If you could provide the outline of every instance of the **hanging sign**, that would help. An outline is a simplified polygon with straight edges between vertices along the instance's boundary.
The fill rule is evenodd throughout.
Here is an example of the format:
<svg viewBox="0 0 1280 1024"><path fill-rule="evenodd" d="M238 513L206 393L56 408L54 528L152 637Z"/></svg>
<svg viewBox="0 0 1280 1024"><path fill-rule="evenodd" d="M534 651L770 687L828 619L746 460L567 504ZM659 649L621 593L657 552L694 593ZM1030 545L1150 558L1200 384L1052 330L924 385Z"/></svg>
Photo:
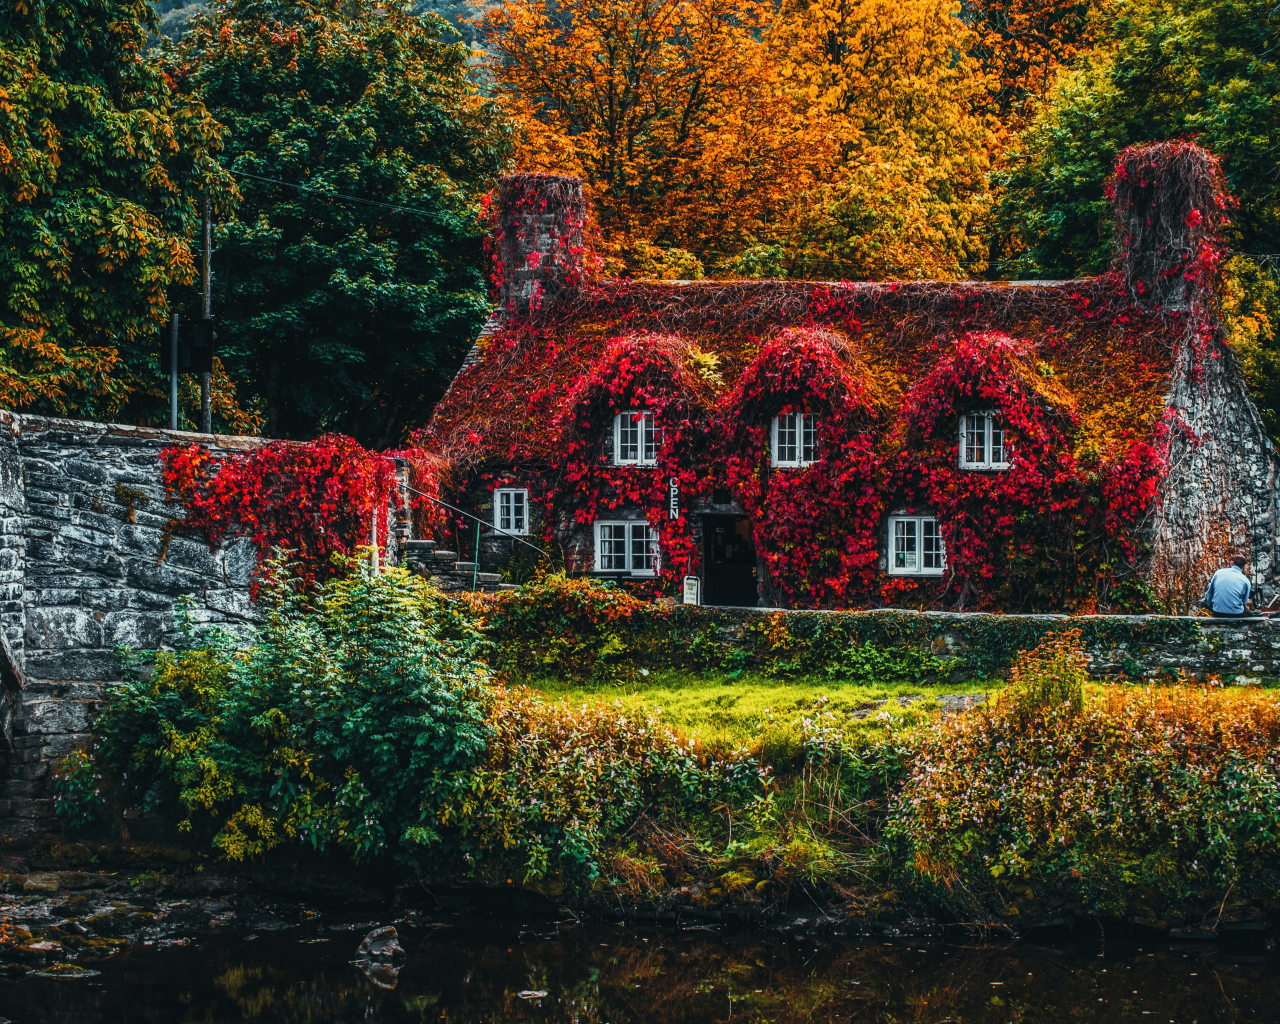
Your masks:
<svg viewBox="0 0 1280 1024"><path fill-rule="evenodd" d="M674 476L669 478L669 519L674 521L679 519L680 513L680 483L679 478Z"/></svg>

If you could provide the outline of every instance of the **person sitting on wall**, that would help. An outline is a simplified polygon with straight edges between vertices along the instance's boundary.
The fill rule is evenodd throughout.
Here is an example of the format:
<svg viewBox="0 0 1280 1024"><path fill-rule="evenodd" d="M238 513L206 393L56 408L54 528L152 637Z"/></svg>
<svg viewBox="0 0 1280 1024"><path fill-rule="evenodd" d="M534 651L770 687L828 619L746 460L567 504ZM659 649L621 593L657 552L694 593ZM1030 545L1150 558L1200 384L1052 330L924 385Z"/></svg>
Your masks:
<svg viewBox="0 0 1280 1024"><path fill-rule="evenodd" d="M1232 618L1240 618L1248 614L1246 608L1252 587L1244 571L1247 563L1244 556L1238 555L1233 558L1231 566L1220 569L1214 573L1204 597L1203 602L1213 617Z"/></svg>

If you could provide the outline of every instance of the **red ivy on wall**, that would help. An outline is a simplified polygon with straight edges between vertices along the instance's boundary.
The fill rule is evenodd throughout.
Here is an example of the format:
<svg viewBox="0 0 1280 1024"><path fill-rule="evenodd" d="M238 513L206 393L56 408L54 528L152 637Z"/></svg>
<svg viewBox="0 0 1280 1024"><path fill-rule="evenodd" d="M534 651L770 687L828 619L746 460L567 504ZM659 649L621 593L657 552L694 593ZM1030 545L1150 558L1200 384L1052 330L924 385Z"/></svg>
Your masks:
<svg viewBox="0 0 1280 1024"><path fill-rule="evenodd" d="M1150 444L1133 440L1108 462L1090 448L1078 454L1072 447L1078 421L1071 397L1033 362L1031 346L995 332L970 333L935 347L936 361L927 375L907 394L903 409L904 447L892 465L888 483L892 505L937 516L946 546L947 572L940 583L922 582L916 586L954 594L959 605L997 606L1008 611L1050 608L1089 609L1119 560L1134 555L1133 533L1155 496L1164 463ZM1006 443L1012 447L1008 470L960 469L959 417L970 412L993 412L1006 429Z"/></svg>
<svg viewBox="0 0 1280 1024"><path fill-rule="evenodd" d="M697 553L689 505L707 487L706 467L713 393L691 364L692 346L679 338L659 335L634 335L613 340L590 372L576 383L552 429L561 439L561 449L550 474L552 484L540 499L548 531L563 521L590 527L599 519L617 518L624 510L641 510L645 519L659 532L661 555L660 580L670 583L697 566ZM612 431L615 415L648 410L655 423L656 465L613 465ZM681 493L678 519L669 518L669 487L672 479L678 480Z"/></svg>
<svg viewBox="0 0 1280 1024"><path fill-rule="evenodd" d="M386 510L393 499L400 501L392 458L367 451L351 438L334 434L306 443L276 441L244 454L214 456L205 445L174 446L162 450L163 478L169 500L183 502L188 514L174 528L184 533L202 532L212 548L232 534L248 534L264 558L279 546L292 550L309 582L326 579L338 572L331 556L351 553L360 545L369 544L374 510Z"/></svg>
<svg viewBox="0 0 1280 1024"><path fill-rule="evenodd" d="M727 482L752 521L756 546L769 573L767 584L789 605L803 607L838 607L867 602L875 580L879 528L883 505L878 483L883 463L874 428L878 419L870 390L859 375L859 365L842 337L826 330L785 328L763 346L724 403L723 462ZM770 467L771 424L775 416L802 412L815 417L815 461L806 468Z"/></svg>

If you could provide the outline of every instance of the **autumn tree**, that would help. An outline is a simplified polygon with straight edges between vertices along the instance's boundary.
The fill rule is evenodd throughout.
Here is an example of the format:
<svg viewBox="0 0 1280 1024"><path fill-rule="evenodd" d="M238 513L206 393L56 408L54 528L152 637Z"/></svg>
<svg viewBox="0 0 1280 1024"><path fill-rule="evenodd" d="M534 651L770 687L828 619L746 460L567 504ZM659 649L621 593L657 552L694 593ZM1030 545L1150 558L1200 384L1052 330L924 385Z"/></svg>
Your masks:
<svg viewBox="0 0 1280 1024"><path fill-rule="evenodd" d="M579 173L590 182L607 253L623 250L627 269L656 276L695 276L705 263L709 270L818 276L957 276L984 265L979 235L992 137L987 118L976 109L985 101L985 81L969 51L977 39L949 0L827 0L769 7L738 0L575 0L551 6L540 0L509 0L485 20L493 81L521 127L520 163L527 168Z"/></svg>
<svg viewBox="0 0 1280 1024"><path fill-rule="evenodd" d="M653 258L652 243L691 251L709 262L775 236L797 196L823 177L835 153L826 125L810 120L804 105L787 94L779 65L765 39L772 8L746 0L565 0L552 6L540 0L509 0L485 18L484 29L492 58L487 66L498 92L520 122L522 167L578 173L588 181L606 249L631 266Z"/></svg>
<svg viewBox="0 0 1280 1024"><path fill-rule="evenodd" d="M953 0L817 0L799 5L773 27L772 42L794 93L808 101L811 117L822 118L840 147L839 169L803 209L792 244L814 267L839 269L841 276L956 277L984 269L985 248L980 229L987 205L985 179L994 146L993 119L980 112L990 84L971 52L978 38L962 19Z"/></svg>
<svg viewBox="0 0 1280 1024"><path fill-rule="evenodd" d="M995 114L1004 125L1017 124L1023 116L1033 111L1036 101L1043 100L1061 71L1072 66L1096 41L1091 15L1106 3L1089 0L965 0L960 14L976 36L970 54L977 61L988 84L987 110Z"/></svg>
<svg viewBox="0 0 1280 1024"><path fill-rule="evenodd" d="M56 414L111 419L132 403L146 406L146 389L158 385L159 326L166 320L172 290L190 284L195 273L190 248L202 195L226 187L211 157L221 131L197 98L176 94L160 68L140 52L153 17L145 0L17 0L0 20L0 355L0 406Z"/></svg>
<svg viewBox="0 0 1280 1024"><path fill-rule="evenodd" d="M438 16L412 17L403 3L366 0L224 0L194 19L180 45L165 52L171 74L185 95L200 97L228 131L221 163L235 177L241 198L218 228L214 299L226 361L245 389L261 398L271 436L303 438L332 428L377 448L396 442L407 428L423 423L489 311L482 273L479 198L505 165L508 139L499 108L476 95L467 78L467 50Z"/></svg>

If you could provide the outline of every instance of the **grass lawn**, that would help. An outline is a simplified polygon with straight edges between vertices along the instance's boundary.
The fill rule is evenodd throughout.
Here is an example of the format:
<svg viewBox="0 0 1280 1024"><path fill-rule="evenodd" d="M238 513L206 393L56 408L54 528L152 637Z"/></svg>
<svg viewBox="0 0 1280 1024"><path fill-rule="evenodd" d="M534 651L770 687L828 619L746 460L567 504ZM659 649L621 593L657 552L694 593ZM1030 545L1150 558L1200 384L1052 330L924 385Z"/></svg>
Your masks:
<svg viewBox="0 0 1280 1024"><path fill-rule="evenodd" d="M943 694L991 692L1004 684L993 680L927 686L917 683L870 684L835 681L818 676L783 679L762 673L720 674L703 675L673 670L631 675L631 681L600 685L508 674L509 684L526 685L545 694L548 699L617 700L636 708L661 709L662 720L684 733L698 736L703 742L715 746L749 743L758 738L771 717L774 728L784 728L814 710L821 698L827 698L823 709L847 718L875 702L908 695L923 695L928 698ZM894 700L865 718L868 728L881 728L874 715L884 711L905 723L919 720L936 705L930 699L903 709Z"/></svg>

